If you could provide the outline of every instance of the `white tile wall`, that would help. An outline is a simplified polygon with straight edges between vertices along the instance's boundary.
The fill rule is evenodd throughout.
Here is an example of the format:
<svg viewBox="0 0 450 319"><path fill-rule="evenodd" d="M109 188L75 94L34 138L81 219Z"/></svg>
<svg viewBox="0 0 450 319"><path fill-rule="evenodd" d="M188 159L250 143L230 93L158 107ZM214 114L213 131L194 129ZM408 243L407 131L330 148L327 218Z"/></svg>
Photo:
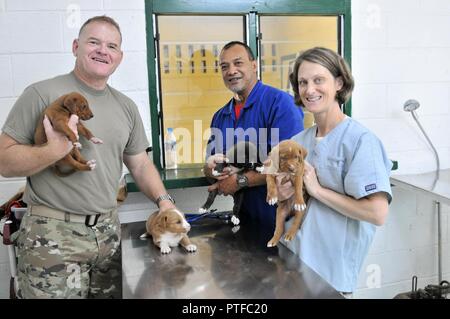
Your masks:
<svg viewBox="0 0 450 319"><path fill-rule="evenodd" d="M11 58L8 56L1 56L0 54L0 74L3 74L0 78L0 97L11 97L14 95L13 92L12 70L11 63Z"/></svg>
<svg viewBox="0 0 450 319"><path fill-rule="evenodd" d="M5 122L7 116L13 105L16 100L15 98L10 98L6 97L4 98L0 98L0 127L2 127L4 122Z"/></svg>
<svg viewBox="0 0 450 319"><path fill-rule="evenodd" d="M139 11L143 12L145 8L144 1L138 0L131 0L127 2L125 2L121 0L104 0L104 5L105 9L114 10L124 11L125 10L130 10L130 9Z"/></svg>
<svg viewBox="0 0 450 319"><path fill-rule="evenodd" d="M25 179L23 178L11 178L7 179L0 176L0 203L3 204L19 191L25 184Z"/></svg>
<svg viewBox="0 0 450 319"><path fill-rule="evenodd" d="M410 98L416 98L422 106L417 110L421 123L438 149L443 169L450 166L450 61L450 0L359 0L352 2L352 67L356 82L353 100L353 116L370 129L382 140L390 158L399 161L399 170L394 173L415 173L433 170L435 165L432 152L411 116L403 111L403 103ZM117 0L63 0L0 0L0 102L0 124L4 121L17 96L31 83L69 71L73 68L74 59L71 53L72 40L76 37L80 24L90 16L107 13L121 24L123 36L124 61L109 83L131 97L137 104L145 122L147 134L151 133L147 87L144 0L121 1ZM391 298L399 293L410 290L412 275L419 275L419 288L437 281L436 218L431 200L394 187L394 197L386 224L379 228L368 256L363 266L355 298ZM173 196L186 212L194 211L206 198L206 188L171 190ZM444 278L450 279L450 208L444 204L443 208ZM4 247L0 245L0 297L7 297L9 274ZM122 214L124 220L144 220L154 205L142 198L136 198L136 214ZM0 179L0 203L15 193L24 180ZM373 267L380 267L381 288L370 288L366 285L372 283ZM227 210L231 207L231 197L218 197L217 205Z"/></svg>
<svg viewBox="0 0 450 319"><path fill-rule="evenodd" d="M146 52L146 42L145 31L146 27L145 20L145 15L144 11L128 11L132 8L128 8L127 10L111 11L111 14L116 20L119 24L121 28L123 39L123 48L126 48L127 51L131 51ZM136 30L140 30L140 36L136 37ZM132 0L137 3L142 1ZM127 2L131 3L132 1ZM150 36L153 38L153 35Z"/></svg>
<svg viewBox="0 0 450 319"><path fill-rule="evenodd" d="M38 1L28 0L6 0L6 6L8 11L65 11L69 5L74 4L79 5L82 10L88 10L103 9L103 0L42 0Z"/></svg>
<svg viewBox="0 0 450 319"><path fill-rule="evenodd" d="M374 5L372 5L367 7L367 10L363 12L354 12L354 15L352 19L352 23L358 25L358 28L352 28L352 33L353 41L357 41L359 48L377 48L386 46L387 40L386 15L381 13L380 8ZM360 1L353 1L356 2Z"/></svg>
<svg viewBox="0 0 450 319"><path fill-rule="evenodd" d="M10 34L10 42L4 44L10 53L24 53L47 52L51 53L56 52L61 52L63 48L62 40L61 23L60 14L52 12L11 12L6 15L8 30Z"/></svg>
<svg viewBox="0 0 450 319"><path fill-rule="evenodd" d="M144 52L130 52L124 54L124 59L120 66L117 70L114 75L111 76L111 85L119 90L126 91L144 91L148 86L147 74L144 72L137 72L137 70L147 70L146 55Z"/></svg>
<svg viewBox="0 0 450 319"><path fill-rule="evenodd" d="M412 119L410 113L403 110L403 106L406 101L410 99L416 99L420 104L420 108L416 111L420 116L441 114L442 115L448 115L450 108L450 98L448 93L450 86L448 82L432 82L430 83L392 83L387 86L387 101L388 105L397 106L389 108L388 116L395 118L408 119Z"/></svg>
<svg viewBox="0 0 450 319"><path fill-rule="evenodd" d="M126 92L127 96L131 98L137 105L144 123L144 127L146 131L147 132L151 133L150 116L150 112L149 97L147 92L139 91L128 91L130 92ZM150 135L149 142L151 146L152 144L151 137Z"/></svg>
<svg viewBox="0 0 450 319"><path fill-rule="evenodd" d="M16 100L16 98L0 98L0 127L2 127L6 118L9 113L9 112L13 105Z"/></svg>
<svg viewBox="0 0 450 319"><path fill-rule="evenodd" d="M450 12L450 2L446 0L420 0L420 11L425 13L442 14L449 14Z"/></svg>
<svg viewBox="0 0 450 319"><path fill-rule="evenodd" d="M14 92L15 96L19 96L27 86L35 82L45 79L57 76L57 75L70 72L73 68L74 62L72 55L68 53L51 53L33 54L16 54L12 55L13 80L14 82Z"/></svg>
<svg viewBox="0 0 450 319"><path fill-rule="evenodd" d="M352 116L359 119L373 119L380 118L385 119L388 115L389 110L388 107L387 95L386 93L388 88L386 84L362 84L356 86L353 94L352 101L352 105L364 105L364 107L358 107L352 108Z"/></svg>

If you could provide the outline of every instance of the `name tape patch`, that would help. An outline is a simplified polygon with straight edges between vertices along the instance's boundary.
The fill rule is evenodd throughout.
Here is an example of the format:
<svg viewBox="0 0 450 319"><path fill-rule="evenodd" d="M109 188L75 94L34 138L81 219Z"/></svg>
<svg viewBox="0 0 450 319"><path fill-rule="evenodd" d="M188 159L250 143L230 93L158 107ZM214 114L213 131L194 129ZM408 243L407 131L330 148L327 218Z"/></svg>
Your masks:
<svg viewBox="0 0 450 319"><path fill-rule="evenodd" d="M365 191L368 192L376 189L377 187L375 183L371 184L365 186Z"/></svg>

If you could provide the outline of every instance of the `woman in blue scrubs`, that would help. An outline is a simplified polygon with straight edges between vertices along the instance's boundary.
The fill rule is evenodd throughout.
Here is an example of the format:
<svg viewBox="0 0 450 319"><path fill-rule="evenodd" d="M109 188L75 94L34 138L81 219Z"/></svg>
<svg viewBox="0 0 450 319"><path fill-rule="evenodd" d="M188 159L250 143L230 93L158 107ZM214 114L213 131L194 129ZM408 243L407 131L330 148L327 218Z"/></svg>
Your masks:
<svg viewBox="0 0 450 319"><path fill-rule="evenodd" d="M304 178L306 188L311 197L302 226L295 239L287 245L298 254L303 261L325 279L337 290L344 293L351 293L356 289L358 275L375 233L376 227L384 223L388 213L388 205L392 199L389 176L393 164L387 157L381 141L371 132L356 121L343 113L340 106L348 100L354 87L354 81L349 68L344 59L332 50L318 47L303 52L296 60L290 79L295 95L296 104L301 105L314 115L315 125L292 138L308 150L307 163Z"/></svg>

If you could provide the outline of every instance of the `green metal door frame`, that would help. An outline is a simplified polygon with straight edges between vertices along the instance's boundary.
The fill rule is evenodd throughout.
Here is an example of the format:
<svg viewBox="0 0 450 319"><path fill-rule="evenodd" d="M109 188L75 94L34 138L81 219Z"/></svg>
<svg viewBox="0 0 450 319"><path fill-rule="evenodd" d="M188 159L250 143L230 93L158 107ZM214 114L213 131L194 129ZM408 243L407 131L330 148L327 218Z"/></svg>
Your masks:
<svg viewBox="0 0 450 319"><path fill-rule="evenodd" d="M351 0L242 0L203 0L199 1L191 0L145 0L146 27L147 37L147 58L151 124L152 130L153 161L157 168L164 174L161 161L161 112L158 97L158 77L155 41L157 36L155 30L155 17L159 15L243 15L247 17L247 28L246 33L249 46L259 57L258 43L259 31L257 30L259 16L266 15L292 16L297 15L329 15L340 17L340 29L338 42L340 49L347 61L351 64ZM344 111L347 115L351 115L351 101L344 106Z"/></svg>

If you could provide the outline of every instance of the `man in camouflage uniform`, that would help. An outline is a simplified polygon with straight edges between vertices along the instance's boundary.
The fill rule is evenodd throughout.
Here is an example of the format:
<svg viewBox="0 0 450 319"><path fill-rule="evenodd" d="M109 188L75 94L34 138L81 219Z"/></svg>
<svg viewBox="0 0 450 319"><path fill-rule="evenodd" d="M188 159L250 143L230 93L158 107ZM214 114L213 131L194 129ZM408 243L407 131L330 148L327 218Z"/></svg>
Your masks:
<svg viewBox="0 0 450 319"><path fill-rule="evenodd" d="M113 19L105 16L98 16L85 21L71 49L76 58L74 70L70 73L30 85L17 100L4 125L0 137L0 174L6 177L25 176L27 181L23 199L28 208L19 230L14 235L18 252L18 278L19 288L17 295L21 298L121 298L120 225L117 213L117 192L124 162L132 174L140 190L157 203L161 210L175 208L173 201L164 188L158 172L145 152L148 143L138 109L133 101L107 84L109 77L117 68L123 57L121 46L122 38L119 26ZM80 92L87 100L94 116L84 124L97 136L103 140L103 145L95 145L80 135L79 141L83 147L81 151L85 158L91 159L91 171L76 172L66 177L55 176L51 166L71 151L74 146L64 135L54 130L49 120L45 118L43 122L48 143L38 146L34 145L34 132L40 115L44 108L61 96L74 91ZM76 132L77 116L72 115L68 125Z"/></svg>
<svg viewBox="0 0 450 319"><path fill-rule="evenodd" d="M19 288L18 297L34 296L42 298L66 298L71 297L88 298L120 298L121 288L120 228L117 213L103 220L90 228L81 223L71 223L51 218L30 215L23 219L20 230L14 234L18 239L18 270L31 276L19 276ZM32 227L36 224L41 227Z"/></svg>

